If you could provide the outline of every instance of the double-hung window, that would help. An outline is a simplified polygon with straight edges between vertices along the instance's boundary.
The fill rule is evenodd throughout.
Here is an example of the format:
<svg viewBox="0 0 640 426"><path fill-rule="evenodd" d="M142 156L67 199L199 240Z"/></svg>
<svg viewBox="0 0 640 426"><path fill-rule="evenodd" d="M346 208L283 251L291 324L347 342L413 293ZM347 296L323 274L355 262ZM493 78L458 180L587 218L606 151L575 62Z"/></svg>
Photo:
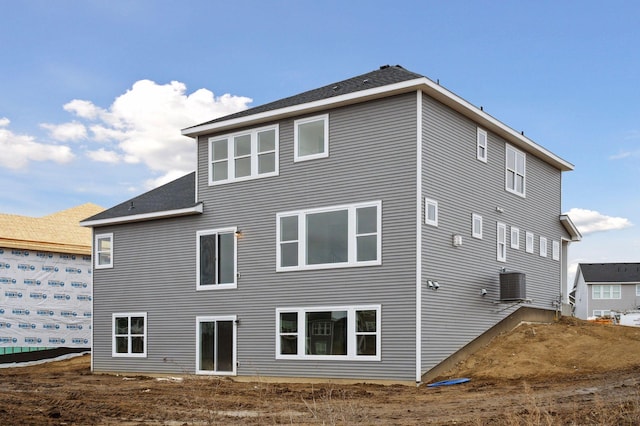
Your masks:
<svg viewBox="0 0 640 426"><path fill-rule="evenodd" d="M486 163L487 161L487 132L481 128L477 128L477 159Z"/></svg>
<svg viewBox="0 0 640 426"><path fill-rule="evenodd" d="M525 152L520 151L509 145L506 145L506 191L525 197L526 182L525 178L526 160Z"/></svg>
<svg viewBox="0 0 640 426"><path fill-rule="evenodd" d="M213 185L232 182L277 175L279 170L278 159L279 134L277 125L218 137L209 138L209 185Z"/></svg>
<svg viewBox="0 0 640 426"><path fill-rule="evenodd" d="M310 308L282 308L276 309L276 359L292 359L335 360L351 359L356 360L380 360L381 344L380 332L381 326L381 306L377 305L365 306L318 307Z"/></svg>
<svg viewBox="0 0 640 426"><path fill-rule="evenodd" d="M109 268L113 268L113 233L107 234L99 234L95 236L95 269Z"/></svg>
<svg viewBox="0 0 640 426"><path fill-rule="evenodd" d="M474 213L472 215L472 237L480 239L482 239L483 229L482 230L483 224L482 216Z"/></svg>
<svg viewBox="0 0 640 426"><path fill-rule="evenodd" d="M501 262L506 262L506 224L498 222L497 225L497 260Z"/></svg>
<svg viewBox="0 0 640 426"><path fill-rule="evenodd" d="M377 265L381 265L381 201L282 213L277 214L276 230L277 234L277 271Z"/></svg>
<svg viewBox="0 0 640 426"><path fill-rule="evenodd" d="M526 238L525 243L525 249L527 253L534 253L534 233L530 232L527 231L525 235Z"/></svg>
<svg viewBox="0 0 640 426"><path fill-rule="evenodd" d="M144 311L143 313L114 313L112 316L113 325L112 334L112 357L146 357L147 353L147 315Z"/></svg>
<svg viewBox="0 0 640 426"><path fill-rule="evenodd" d="M558 261L560 258L560 246L559 242L554 240L552 243L552 259Z"/></svg>
<svg viewBox="0 0 640 426"><path fill-rule="evenodd" d="M514 249L518 250L520 247L520 242L519 237L520 233L519 232L519 228L511 226L510 229L510 245L512 249Z"/></svg>
<svg viewBox="0 0 640 426"><path fill-rule="evenodd" d="M199 231L197 233L197 290L227 288L236 288L237 251L236 236L237 227L220 229Z"/></svg>
<svg viewBox="0 0 640 426"><path fill-rule="evenodd" d="M539 253L541 257L547 257L547 238L541 236L539 239Z"/></svg>
<svg viewBox="0 0 640 426"><path fill-rule="evenodd" d="M328 157L329 153L329 117L326 115L317 116L296 120L294 122L294 162L303 161L321 158Z"/></svg>
<svg viewBox="0 0 640 426"><path fill-rule="evenodd" d="M592 285L592 299L621 299L621 284L611 284L609 285Z"/></svg>

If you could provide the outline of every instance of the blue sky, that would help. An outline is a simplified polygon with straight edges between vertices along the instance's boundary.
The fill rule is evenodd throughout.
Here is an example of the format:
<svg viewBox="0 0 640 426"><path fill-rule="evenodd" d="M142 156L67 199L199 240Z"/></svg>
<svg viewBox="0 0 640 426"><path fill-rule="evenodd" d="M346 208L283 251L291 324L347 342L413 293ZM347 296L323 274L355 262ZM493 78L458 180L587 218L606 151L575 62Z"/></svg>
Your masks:
<svg viewBox="0 0 640 426"><path fill-rule="evenodd" d="M87 202L109 207L194 169L194 143L179 134L181 128L377 69L383 64L397 64L438 81L442 85L575 165L563 178L563 212L569 212L585 238L570 248L570 262L640 261L640 51L636 29L640 28L640 3L631 1L407 1L316 1L0 0L0 213L40 216Z"/></svg>

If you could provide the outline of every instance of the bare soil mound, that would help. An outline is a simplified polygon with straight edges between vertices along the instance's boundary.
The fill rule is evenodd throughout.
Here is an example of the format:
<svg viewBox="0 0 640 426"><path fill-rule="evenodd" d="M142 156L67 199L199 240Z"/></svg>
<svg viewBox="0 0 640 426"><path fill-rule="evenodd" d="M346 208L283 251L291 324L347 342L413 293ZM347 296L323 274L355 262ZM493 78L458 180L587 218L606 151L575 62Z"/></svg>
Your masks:
<svg viewBox="0 0 640 426"><path fill-rule="evenodd" d="M496 338L485 348L457 366L441 378L468 377L472 381L460 385L439 387L360 384L356 385L271 383L260 382L240 383L228 379L194 376L158 379L144 376L98 375L90 374L90 356L26 367L0 369L0 424L43 425L93 425L326 424L392 424L396 425L437 424L481 425L594 424L604 425L637 424L640 411L640 328L599 325L571 319L564 319L554 324L523 324L514 330Z"/></svg>

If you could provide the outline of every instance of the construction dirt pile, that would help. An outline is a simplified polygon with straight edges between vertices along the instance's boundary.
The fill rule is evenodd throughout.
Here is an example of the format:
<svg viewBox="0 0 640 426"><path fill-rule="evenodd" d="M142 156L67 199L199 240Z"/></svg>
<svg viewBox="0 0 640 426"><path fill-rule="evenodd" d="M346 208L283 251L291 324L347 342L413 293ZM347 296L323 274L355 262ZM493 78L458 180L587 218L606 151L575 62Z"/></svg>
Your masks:
<svg viewBox="0 0 640 426"><path fill-rule="evenodd" d="M321 424L388 424L399 425L432 424L483 425L593 424L604 425L637 424L640 418L640 328L595 324L572 319L564 319L554 324L522 324L514 330L497 337L491 343L438 380L463 377L471 379L468 383L440 387L362 384L348 385L332 383L315 384L254 382L244 383L226 379L196 376L160 377L91 374L89 356L27 367L0 369L0 425L98 425Z"/></svg>

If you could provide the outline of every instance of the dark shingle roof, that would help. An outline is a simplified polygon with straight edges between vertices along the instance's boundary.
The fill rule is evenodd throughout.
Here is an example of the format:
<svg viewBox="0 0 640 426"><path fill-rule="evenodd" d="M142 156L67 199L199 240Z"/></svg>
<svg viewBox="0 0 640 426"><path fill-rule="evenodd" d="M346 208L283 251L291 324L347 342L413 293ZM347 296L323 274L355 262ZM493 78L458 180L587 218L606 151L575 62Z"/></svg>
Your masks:
<svg viewBox="0 0 640 426"><path fill-rule="evenodd" d="M420 78L425 78L422 75L406 70L399 65L392 66L386 65L374 71L315 89L246 110L222 117L187 128L195 127L252 115L268 111L289 107L356 92L363 90L375 88Z"/></svg>
<svg viewBox="0 0 640 426"><path fill-rule="evenodd" d="M640 282L640 263L602 263L598 264L579 264L579 268L581 269L585 282L589 283L594 282L610 282L614 283L635 282Z"/></svg>
<svg viewBox="0 0 640 426"><path fill-rule="evenodd" d="M84 221L91 221L104 220L123 217L191 208L198 204L195 199L195 171L150 191L128 200L89 218Z"/></svg>

